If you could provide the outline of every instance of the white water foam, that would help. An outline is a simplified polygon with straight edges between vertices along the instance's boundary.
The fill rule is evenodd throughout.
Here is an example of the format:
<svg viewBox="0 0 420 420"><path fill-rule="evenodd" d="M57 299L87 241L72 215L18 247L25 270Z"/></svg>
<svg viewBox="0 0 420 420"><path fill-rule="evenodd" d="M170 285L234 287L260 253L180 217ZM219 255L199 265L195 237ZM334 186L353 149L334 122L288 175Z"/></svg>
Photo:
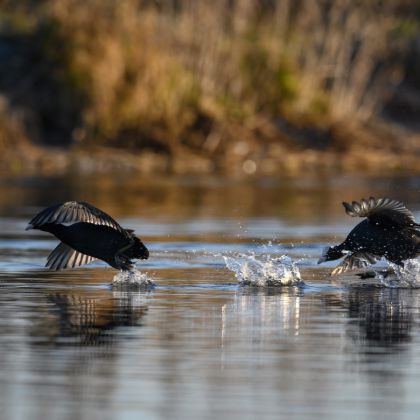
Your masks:
<svg viewBox="0 0 420 420"><path fill-rule="evenodd" d="M399 266L395 264L389 263L389 266L393 273L386 275L379 273L377 277L380 282L380 285L384 287L395 288L420 288L420 262L417 260L408 260L404 262L404 267Z"/></svg>
<svg viewBox="0 0 420 420"><path fill-rule="evenodd" d="M259 257L253 254L243 254L233 257L223 256L227 268L234 272L235 276L238 280L240 285L247 286L269 287L272 286L296 286L305 284L301 278L300 273L298 268L289 256L284 255L280 257L274 258L267 254Z"/></svg>
<svg viewBox="0 0 420 420"><path fill-rule="evenodd" d="M120 271L114 276L112 286L122 287L147 288L156 286L151 278L146 273L142 273L134 268L133 269L122 271Z"/></svg>

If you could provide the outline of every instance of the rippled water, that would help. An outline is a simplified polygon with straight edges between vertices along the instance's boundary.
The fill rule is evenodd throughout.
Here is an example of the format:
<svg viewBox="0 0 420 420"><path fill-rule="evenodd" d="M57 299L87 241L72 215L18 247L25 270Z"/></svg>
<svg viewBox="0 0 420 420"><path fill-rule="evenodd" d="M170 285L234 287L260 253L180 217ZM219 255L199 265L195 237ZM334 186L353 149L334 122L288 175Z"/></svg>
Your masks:
<svg viewBox="0 0 420 420"><path fill-rule="evenodd" d="M199 419L228 418L257 419L418 418L420 411L420 290L352 276L334 279L328 276L334 264L316 265L322 247L339 241L356 222L343 213L340 202L368 195L390 195L404 200L420 220L419 178L408 178L264 179L240 182L232 179L139 179L22 179L6 180L1 184L0 211L0 393L1 419ZM69 199L86 199L112 214L126 227L134 228L150 249L150 259L137 265L141 273L157 285L147 290L110 286L118 272L98 262L77 270L54 272L43 270L43 265L56 240L41 232L23 230L29 218L43 206ZM274 287L262 280L284 276L297 280L294 286ZM238 286L243 279L259 281L268 287Z"/></svg>

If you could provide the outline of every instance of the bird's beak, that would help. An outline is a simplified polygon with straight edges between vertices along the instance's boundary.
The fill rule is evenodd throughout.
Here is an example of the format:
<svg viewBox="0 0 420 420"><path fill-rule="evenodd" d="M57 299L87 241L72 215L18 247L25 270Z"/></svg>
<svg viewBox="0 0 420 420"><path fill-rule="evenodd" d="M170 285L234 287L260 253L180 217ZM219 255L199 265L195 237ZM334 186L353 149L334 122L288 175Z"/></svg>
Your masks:
<svg viewBox="0 0 420 420"><path fill-rule="evenodd" d="M324 256L323 256L318 260L317 264L320 264L327 261L326 257Z"/></svg>
<svg viewBox="0 0 420 420"><path fill-rule="evenodd" d="M322 251L321 257L319 259L317 263L320 264L327 261L327 256L329 249L328 245L327 247L324 247Z"/></svg>
<svg viewBox="0 0 420 420"><path fill-rule="evenodd" d="M28 224L29 225L25 228L25 232L26 231L33 229L33 225L32 224Z"/></svg>

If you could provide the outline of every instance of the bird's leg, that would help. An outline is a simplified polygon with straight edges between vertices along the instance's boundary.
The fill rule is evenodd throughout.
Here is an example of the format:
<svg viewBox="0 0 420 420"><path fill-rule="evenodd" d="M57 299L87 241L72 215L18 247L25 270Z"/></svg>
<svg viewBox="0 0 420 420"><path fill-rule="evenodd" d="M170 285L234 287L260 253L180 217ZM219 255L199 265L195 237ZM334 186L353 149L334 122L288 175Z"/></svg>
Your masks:
<svg viewBox="0 0 420 420"><path fill-rule="evenodd" d="M391 275L395 275L395 270L392 268L387 268L383 270L376 270L378 271L372 270L367 271L360 273L356 273L356 275L362 279L367 279L374 278L380 275L384 278L386 278Z"/></svg>
<svg viewBox="0 0 420 420"><path fill-rule="evenodd" d="M130 270L133 266L133 264L131 260L126 256L122 254L118 254L118 252L115 256L115 261L117 266L124 270Z"/></svg>
<svg viewBox="0 0 420 420"><path fill-rule="evenodd" d="M128 244L117 251L115 255L115 261L118 266L123 267L124 270L128 270L132 268L133 265L130 259L130 258L125 255L124 256L124 252L132 247L132 244Z"/></svg>

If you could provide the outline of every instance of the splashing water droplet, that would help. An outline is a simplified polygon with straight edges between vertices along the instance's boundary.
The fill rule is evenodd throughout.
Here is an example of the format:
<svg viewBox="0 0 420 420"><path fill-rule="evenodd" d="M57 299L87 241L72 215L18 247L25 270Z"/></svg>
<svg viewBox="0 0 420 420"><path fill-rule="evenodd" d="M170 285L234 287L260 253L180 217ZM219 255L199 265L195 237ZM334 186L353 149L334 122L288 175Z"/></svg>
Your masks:
<svg viewBox="0 0 420 420"><path fill-rule="evenodd" d="M420 262L416 260L406 260L404 263L404 267L402 267L392 263L388 263L393 272L392 274L385 276L379 273L378 278L380 282L383 287L396 288L420 288Z"/></svg>
<svg viewBox="0 0 420 420"><path fill-rule="evenodd" d="M156 286L151 278L146 273L142 273L135 269L130 269L132 270L121 271L116 274L113 279L113 284L112 282L113 287L121 287L148 288Z"/></svg>
<svg viewBox="0 0 420 420"><path fill-rule="evenodd" d="M247 255L240 255L236 257L231 257L223 256L226 266L229 270L233 271L240 284L244 286L249 285L262 287L267 286L302 286L304 283L301 278L299 270L290 257L284 255L277 258L271 258L268 254L262 258L258 258L253 254Z"/></svg>

